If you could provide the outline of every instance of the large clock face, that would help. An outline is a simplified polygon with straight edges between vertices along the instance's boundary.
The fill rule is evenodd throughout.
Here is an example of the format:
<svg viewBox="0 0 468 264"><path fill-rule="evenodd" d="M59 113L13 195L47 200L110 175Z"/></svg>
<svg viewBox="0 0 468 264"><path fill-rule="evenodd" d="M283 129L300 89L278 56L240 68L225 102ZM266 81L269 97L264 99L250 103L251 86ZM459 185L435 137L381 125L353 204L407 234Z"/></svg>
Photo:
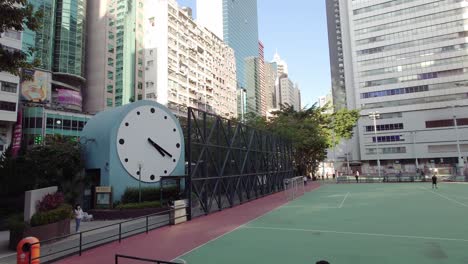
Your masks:
<svg viewBox="0 0 468 264"><path fill-rule="evenodd" d="M142 106L134 109L128 113L121 123L117 135L117 150L119 158L123 166L132 177L145 182L154 182L159 181L160 177L170 175L175 168L181 155L181 151L183 140L180 136L179 127L173 116L154 106Z"/></svg>

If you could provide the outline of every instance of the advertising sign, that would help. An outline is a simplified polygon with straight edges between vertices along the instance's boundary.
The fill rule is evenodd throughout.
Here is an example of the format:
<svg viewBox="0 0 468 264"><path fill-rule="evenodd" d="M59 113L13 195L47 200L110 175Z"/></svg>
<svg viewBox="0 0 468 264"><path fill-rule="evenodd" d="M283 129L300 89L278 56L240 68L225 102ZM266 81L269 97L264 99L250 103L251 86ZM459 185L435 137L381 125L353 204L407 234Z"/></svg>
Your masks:
<svg viewBox="0 0 468 264"><path fill-rule="evenodd" d="M12 156L15 157L16 157L21 147L22 127L22 110L20 109L18 109L18 114L17 123L16 123L13 131L12 148Z"/></svg>
<svg viewBox="0 0 468 264"><path fill-rule="evenodd" d="M82 97L80 92L72 90L60 88L55 90L58 92L57 103L64 105L73 105L77 106L81 108L82 106Z"/></svg>
<svg viewBox="0 0 468 264"><path fill-rule="evenodd" d="M21 99L22 101L42 103L46 103L50 102L51 98L51 74L49 73L37 70L33 70L25 69L23 71L23 75L32 77L29 79L23 79L21 83Z"/></svg>

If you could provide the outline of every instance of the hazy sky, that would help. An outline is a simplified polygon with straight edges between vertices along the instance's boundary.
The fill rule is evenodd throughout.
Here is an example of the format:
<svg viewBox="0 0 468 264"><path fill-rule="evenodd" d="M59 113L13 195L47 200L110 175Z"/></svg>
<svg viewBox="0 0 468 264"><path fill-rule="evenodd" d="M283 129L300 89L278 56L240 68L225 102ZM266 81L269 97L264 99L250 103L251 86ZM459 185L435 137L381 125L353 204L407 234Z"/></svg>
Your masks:
<svg viewBox="0 0 468 264"><path fill-rule="evenodd" d="M324 95L329 91L331 83L330 78L327 32L325 5L325 0L258 0L259 32L259 38L264 43L265 59L271 61L276 49L282 58L287 62L290 77L293 81L298 83L301 90L302 98L302 105L311 104L317 101L318 97ZM196 0L177 0L181 5L190 6L194 11L194 17L196 17Z"/></svg>

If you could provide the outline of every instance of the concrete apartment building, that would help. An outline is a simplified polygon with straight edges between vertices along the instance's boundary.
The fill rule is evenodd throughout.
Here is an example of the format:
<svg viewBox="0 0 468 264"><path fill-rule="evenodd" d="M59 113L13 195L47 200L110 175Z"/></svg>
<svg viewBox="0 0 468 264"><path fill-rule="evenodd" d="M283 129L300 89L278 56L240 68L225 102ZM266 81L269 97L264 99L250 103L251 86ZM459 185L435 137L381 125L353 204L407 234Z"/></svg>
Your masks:
<svg viewBox="0 0 468 264"><path fill-rule="evenodd" d="M196 108L220 115L227 118L237 117L236 70L236 64L233 49L223 42L221 38L204 27L197 24L192 18L192 14L190 8L180 8L175 0L161 0L159 1L146 1L145 26L145 93L147 99L155 100L162 104L166 105L177 115L186 116L188 107Z"/></svg>
<svg viewBox="0 0 468 264"><path fill-rule="evenodd" d="M0 156L11 144L13 127L17 120L18 114L18 107L19 85L20 81L19 77L6 72L0 72ZM21 38L21 32L13 31L5 31L0 37L0 44L5 48L15 50L21 50L22 45Z"/></svg>
<svg viewBox="0 0 468 264"><path fill-rule="evenodd" d="M355 167L365 173L377 173L378 161L381 161L381 173L392 173L396 171L413 172L417 169L430 173L436 169L439 174L446 175L462 174L464 169L464 161L468 155L468 61L466 54L468 49L468 33L467 28L468 2L463 0L377 0L373 1L361 0L326 0L327 10L333 99L336 110L343 107L362 110L351 145L347 148ZM379 114L375 122L368 116L375 111Z"/></svg>
<svg viewBox="0 0 468 264"><path fill-rule="evenodd" d="M87 87L84 107L86 112L95 113L109 108L123 105L134 101L143 99L144 95L144 23L145 5L144 0L103 0L99 1L88 1L87 37L86 64Z"/></svg>

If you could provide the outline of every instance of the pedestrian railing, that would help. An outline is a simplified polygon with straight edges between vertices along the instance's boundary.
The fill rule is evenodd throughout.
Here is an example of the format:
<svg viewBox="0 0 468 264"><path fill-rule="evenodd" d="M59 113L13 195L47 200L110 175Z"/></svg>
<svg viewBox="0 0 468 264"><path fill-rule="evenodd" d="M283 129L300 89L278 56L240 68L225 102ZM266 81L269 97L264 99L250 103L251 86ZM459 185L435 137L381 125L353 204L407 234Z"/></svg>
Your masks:
<svg viewBox="0 0 468 264"><path fill-rule="evenodd" d="M116 254L115 257L115 264L116 264L120 263L118 262L119 258L127 259L136 260L143 262L147 262L159 264L180 264L180 263L164 261L159 260L149 259L137 257L124 255Z"/></svg>
<svg viewBox="0 0 468 264"><path fill-rule="evenodd" d="M186 209L188 206L179 206L160 212L100 227L69 235L57 237L31 244L31 245L40 244L42 256L31 259L31 254L29 254L28 261L29 264L39 260L41 263L45 263L76 254L81 255L83 251L108 243L115 241L121 242L122 239L142 233L147 233L151 230L168 225L177 219L187 217L187 213L178 217L174 217L175 210ZM155 262L164 264L169 262Z"/></svg>

